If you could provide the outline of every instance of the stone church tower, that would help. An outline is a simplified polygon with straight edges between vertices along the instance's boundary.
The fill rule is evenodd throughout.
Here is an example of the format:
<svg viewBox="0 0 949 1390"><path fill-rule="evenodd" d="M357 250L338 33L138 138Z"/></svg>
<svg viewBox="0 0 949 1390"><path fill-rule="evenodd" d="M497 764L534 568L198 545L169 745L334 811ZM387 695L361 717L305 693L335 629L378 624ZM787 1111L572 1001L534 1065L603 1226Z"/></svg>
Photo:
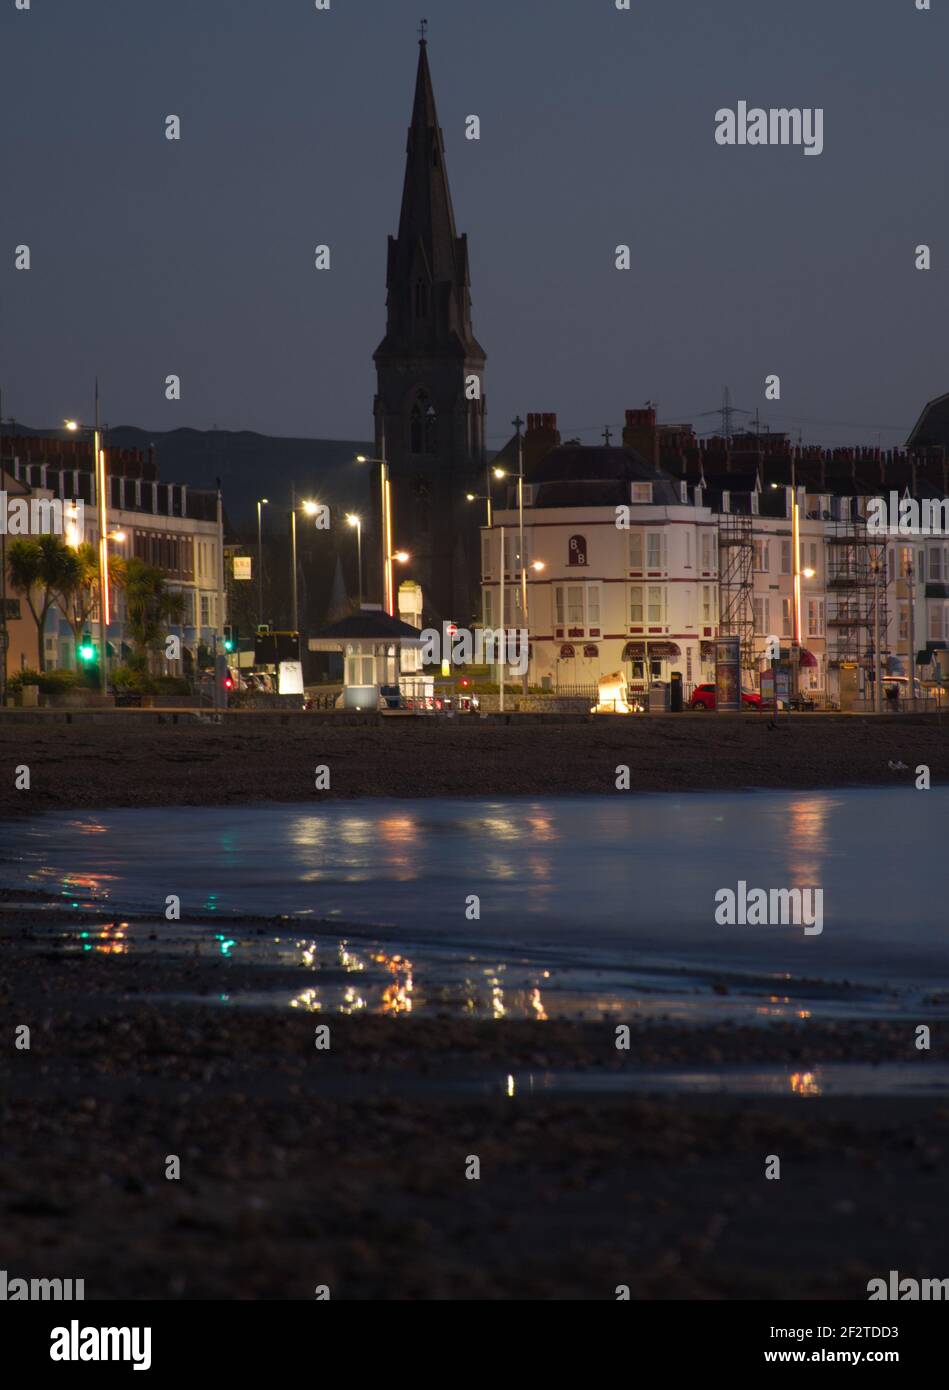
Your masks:
<svg viewBox="0 0 949 1390"><path fill-rule="evenodd" d="M456 234L441 131L438 122L425 40L421 39L398 235L388 241L386 335L373 356L378 375L374 408L377 456L387 458L392 491L394 548L410 551L411 563L395 567L394 582L408 576L422 583L426 621L451 620L466 627L479 610L480 557L479 528L484 516L484 503L467 503L466 493L485 494L485 401L483 383L485 354L472 332L467 238Z"/></svg>

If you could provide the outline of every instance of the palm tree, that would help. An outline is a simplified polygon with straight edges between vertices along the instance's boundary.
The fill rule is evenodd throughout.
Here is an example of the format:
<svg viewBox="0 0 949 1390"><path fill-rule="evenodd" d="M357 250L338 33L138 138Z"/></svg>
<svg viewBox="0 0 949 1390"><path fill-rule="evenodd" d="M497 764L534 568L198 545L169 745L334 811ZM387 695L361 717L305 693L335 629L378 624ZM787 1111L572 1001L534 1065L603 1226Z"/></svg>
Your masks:
<svg viewBox="0 0 949 1390"><path fill-rule="evenodd" d="M38 630L38 670L45 671L45 654L44 631L48 614L64 584L68 584L73 568L73 553L60 536L51 534L32 539L18 539L10 545L8 553L8 567L11 587L25 598Z"/></svg>
<svg viewBox="0 0 949 1390"><path fill-rule="evenodd" d="M112 561L111 572L117 586L123 590L125 597L129 632L135 651L129 663L143 672L147 670L149 654L158 651L169 623L178 623L183 615L185 603L183 594L167 589L165 572L134 556L129 558L117 557Z"/></svg>
<svg viewBox="0 0 949 1390"><path fill-rule="evenodd" d="M77 649L98 605L99 578L97 547L85 542L69 552L69 561L62 581L55 594L56 603L72 630Z"/></svg>

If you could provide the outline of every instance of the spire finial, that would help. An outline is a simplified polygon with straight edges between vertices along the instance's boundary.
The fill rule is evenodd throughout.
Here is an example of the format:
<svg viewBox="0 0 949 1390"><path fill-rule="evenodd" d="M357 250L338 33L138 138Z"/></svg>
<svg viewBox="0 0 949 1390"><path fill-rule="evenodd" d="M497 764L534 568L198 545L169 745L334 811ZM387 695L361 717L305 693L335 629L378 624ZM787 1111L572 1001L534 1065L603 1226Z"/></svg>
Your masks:
<svg viewBox="0 0 949 1390"><path fill-rule="evenodd" d="M422 45L427 43L426 35L427 33L428 21L426 18L422 18L419 25L419 40Z"/></svg>

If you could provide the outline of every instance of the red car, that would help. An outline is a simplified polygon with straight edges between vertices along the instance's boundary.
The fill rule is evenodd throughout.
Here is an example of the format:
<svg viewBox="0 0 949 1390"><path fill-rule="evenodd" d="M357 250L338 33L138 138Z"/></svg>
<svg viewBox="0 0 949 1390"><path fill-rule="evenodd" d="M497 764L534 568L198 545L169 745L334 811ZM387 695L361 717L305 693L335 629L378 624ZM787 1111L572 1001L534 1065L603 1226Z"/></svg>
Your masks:
<svg viewBox="0 0 949 1390"><path fill-rule="evenodd" d="M690 709L703 711L716 709L716 686L712 684L703 684L696 687L690 701ZM759 692L752 690L743 689L741 693L742 707L760 709L761 699Z"/></svg>

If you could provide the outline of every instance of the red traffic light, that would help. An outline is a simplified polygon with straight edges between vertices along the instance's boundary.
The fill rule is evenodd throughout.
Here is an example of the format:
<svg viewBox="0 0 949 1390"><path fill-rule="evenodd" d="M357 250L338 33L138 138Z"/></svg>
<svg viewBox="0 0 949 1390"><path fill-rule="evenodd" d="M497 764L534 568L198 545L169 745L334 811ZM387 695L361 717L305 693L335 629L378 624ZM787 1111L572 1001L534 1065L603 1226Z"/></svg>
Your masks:
<svg viewBox="0 0 949 1390"><path fill-rule="evenodd" d="M470 682L468 678L463 677L460 682L462 688L469 688Z"/></svg>
<svg viewBox="0 0 949 1390"><path fill-rule="evenodd" d="M229 690L233 688L234 683L232 677L226 677L223 683L225 689Z"/></svg>

